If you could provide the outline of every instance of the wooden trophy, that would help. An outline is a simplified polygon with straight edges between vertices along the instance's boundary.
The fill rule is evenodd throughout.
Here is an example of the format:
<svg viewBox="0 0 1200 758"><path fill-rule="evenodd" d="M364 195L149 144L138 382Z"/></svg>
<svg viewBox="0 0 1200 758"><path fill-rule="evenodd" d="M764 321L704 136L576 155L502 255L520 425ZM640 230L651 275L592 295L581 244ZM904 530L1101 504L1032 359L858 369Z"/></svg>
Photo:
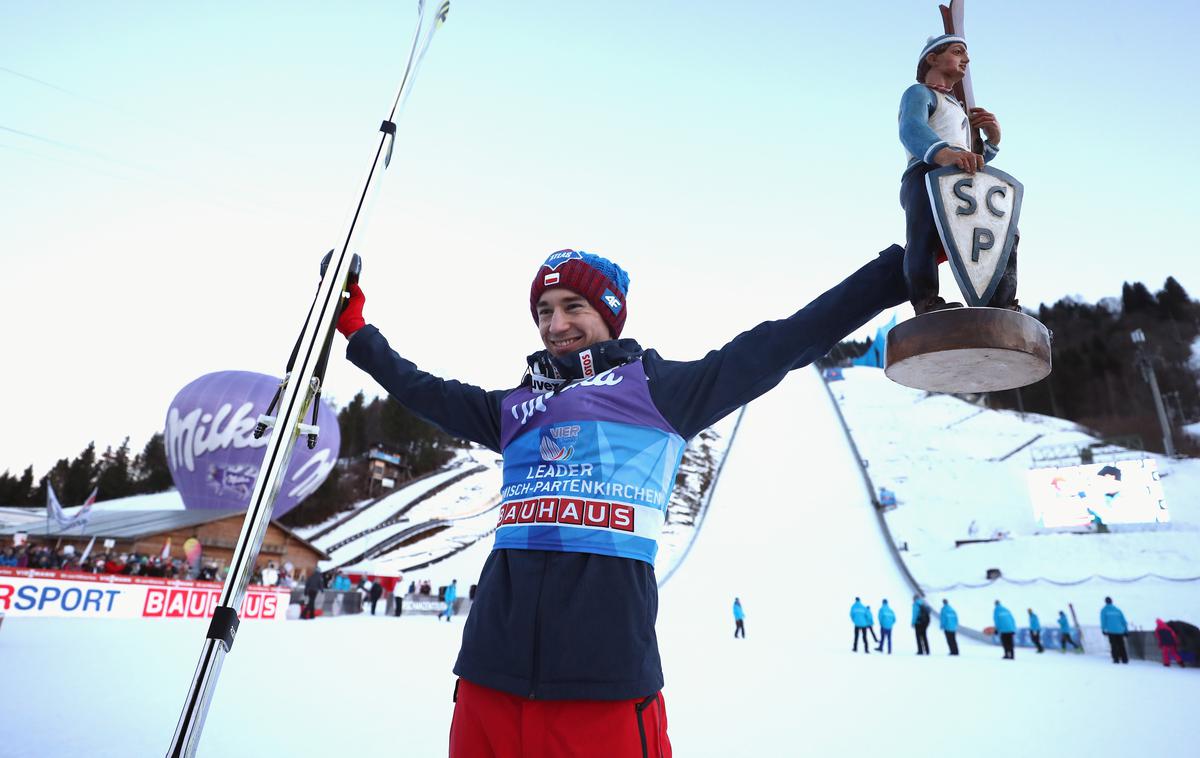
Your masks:
<svg viewBox="0 0 1200 758"><path fill-rule="evenodd" d="M988 166L971 175L954 166L943 166L927 173L926 182L937 228L951 268L968 307L930 311L895 326L887 336L885 375L899 384L923 390L952 393L973 393L1011 389L1037 382L1051 372L1050 333L1043 324L1015 307L1015 265L1010 274L1014 306L989 308L1016 249L1023 185L1009 174ZM950 6L940 6L946 33L963 36L962 0L952 0ZM969 113L974 104L969 68L954 91ZM976 152L982 152L982 140L976 132L971 141Z"/></svg>

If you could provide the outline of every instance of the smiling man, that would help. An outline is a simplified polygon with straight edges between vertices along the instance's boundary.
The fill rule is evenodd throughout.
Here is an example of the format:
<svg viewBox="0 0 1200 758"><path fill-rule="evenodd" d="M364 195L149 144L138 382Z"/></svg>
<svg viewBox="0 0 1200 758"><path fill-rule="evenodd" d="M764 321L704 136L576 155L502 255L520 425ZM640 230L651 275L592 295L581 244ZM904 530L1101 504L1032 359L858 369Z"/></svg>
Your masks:
<svg viewBox="0 0 1200 758"><path fill-rule="evenodd" d="M430 375L393 351L378 329L365 323L363 291L355 284L337 328L349 338L347 355L407 408L451 434L504 453L504 481L493 549L483 568L454 671L458 678L449 747L452 758L539 756L671 756L655 625L658 599L654 564L667 506L687 440L778 384L789 371L809 364L884 308L904 302L903 250L894 245L788 319L764 322L695 361L672 361L621 336L628 311L629 276L615 263L586 251L562 250L551 254L534 275L529 304L545 349L528 356L524 379L517 388L491 391Z"/></svg>

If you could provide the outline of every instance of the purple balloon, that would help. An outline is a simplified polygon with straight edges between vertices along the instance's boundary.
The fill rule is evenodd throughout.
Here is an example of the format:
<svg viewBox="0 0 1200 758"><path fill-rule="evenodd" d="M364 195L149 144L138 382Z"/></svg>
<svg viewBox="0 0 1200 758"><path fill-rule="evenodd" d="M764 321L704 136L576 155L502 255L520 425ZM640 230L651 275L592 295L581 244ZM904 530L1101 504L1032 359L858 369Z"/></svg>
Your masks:
<svg viewBox="0 0 1200 758"><path fill-rule="evenodd" d="M259 415L266 412L280 380L266 375L241 371L223 371L205 375L189 383L174 398L167 416L164 439L171 474L187 508L210 509L247 509L271 431L256 440L252 433ZM297 439L284 481L274 506L273 516L278 517L295 507L319 487L336 465L341 442L336 411L327 402L321 401L317 422L320 429L316 449L309 450L304 434ZM311 408L305 415L304 422L311 423Z"/></svg>

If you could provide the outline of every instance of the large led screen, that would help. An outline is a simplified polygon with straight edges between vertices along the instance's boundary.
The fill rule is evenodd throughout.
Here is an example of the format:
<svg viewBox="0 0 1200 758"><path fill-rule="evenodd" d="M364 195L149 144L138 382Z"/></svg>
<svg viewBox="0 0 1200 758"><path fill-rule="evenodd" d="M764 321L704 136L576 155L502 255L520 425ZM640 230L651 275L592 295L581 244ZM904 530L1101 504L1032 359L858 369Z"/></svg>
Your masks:
<svg viewBox="0 0 1200 758"><path fill-rule="evenodd" d="M1032 469L1027 474L1035 516L1039 525L1050 528L1105 524L1169 523L1169 515L1155 460L1147 459L1090 464L1059 468Z"/></svg>

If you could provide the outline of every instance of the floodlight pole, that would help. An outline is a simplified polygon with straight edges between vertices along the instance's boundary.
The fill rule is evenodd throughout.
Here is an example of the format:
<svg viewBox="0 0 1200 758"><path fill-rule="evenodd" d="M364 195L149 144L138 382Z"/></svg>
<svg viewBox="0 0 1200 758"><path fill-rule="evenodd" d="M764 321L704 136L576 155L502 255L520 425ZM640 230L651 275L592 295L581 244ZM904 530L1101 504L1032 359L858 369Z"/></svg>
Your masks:
<svg viewBox="0 0 1200 758"><path fill-rule="evenodd" d="M1144 347L1146 340L1143 330L1137 329L1131 333L1131 338L1135 345L1137 353L1136 364L1140 369L1145 380L1150 386L1162 431L1165 454L1170 458L1176 455L1171 429L1157 381L1152 361L1145 351Z"/></svg>

